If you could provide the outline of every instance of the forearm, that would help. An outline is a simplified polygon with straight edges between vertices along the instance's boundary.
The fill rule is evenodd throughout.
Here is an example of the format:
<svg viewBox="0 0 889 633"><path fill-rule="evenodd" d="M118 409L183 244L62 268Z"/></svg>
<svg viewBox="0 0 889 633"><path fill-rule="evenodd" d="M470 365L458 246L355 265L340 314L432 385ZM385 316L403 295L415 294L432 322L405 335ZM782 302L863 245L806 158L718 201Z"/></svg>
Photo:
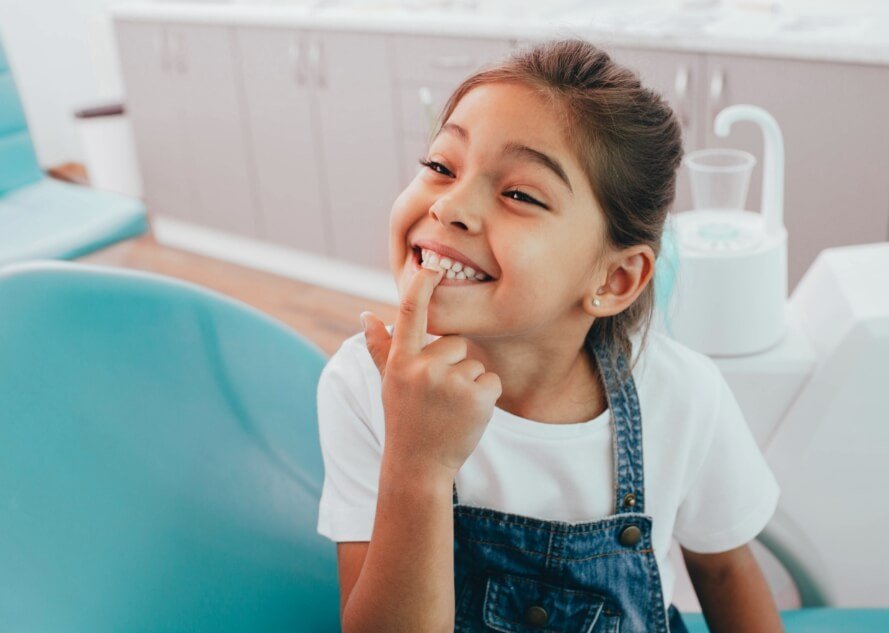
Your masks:
<svg viewBox="0 0 889 633"><path fill-rule="evenodd" d="M689 567L689 572L709 628L714 633L781 633L783 628L771 591L752 553L745 547L742 554L736 558L735 564L722 567L700 568Z"/></svg>
<svg viewBox="0 0 889 633"><path fill-rule="evenodd" d="M454 627L453 518L451 496L453 479L442 472L435 472L396 460L384 450L374 526L364 564L343 612L342 624L344 633L452 632Z"/></svg>

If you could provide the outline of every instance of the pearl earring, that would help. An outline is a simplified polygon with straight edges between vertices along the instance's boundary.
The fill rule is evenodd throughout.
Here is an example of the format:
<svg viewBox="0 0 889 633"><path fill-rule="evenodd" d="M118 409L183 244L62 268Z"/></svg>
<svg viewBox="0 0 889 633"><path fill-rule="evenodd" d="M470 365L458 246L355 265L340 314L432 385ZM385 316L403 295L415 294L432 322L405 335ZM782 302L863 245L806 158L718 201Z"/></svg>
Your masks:
<svg viewBox="0 0 889 633"><path fill-rule="evenodd" d="M594 298L593 303L593 305L598 307L599 306L601 305L601 301L597 298Z"/></svg>

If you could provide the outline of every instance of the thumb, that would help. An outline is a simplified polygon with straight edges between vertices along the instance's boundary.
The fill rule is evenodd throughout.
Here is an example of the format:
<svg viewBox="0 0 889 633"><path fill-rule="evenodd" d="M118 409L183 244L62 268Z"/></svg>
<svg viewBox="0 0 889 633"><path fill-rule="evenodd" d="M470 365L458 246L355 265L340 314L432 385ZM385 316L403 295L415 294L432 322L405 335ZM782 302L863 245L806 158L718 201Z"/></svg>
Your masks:
<svg viewBox="0 0 889 633"><path fill-rule="evenodd" d="M360 314L360 317L364 330L367 347L381 376L384 373L388 358L392 339L384 323L369 311L365 311Z"/></svg>

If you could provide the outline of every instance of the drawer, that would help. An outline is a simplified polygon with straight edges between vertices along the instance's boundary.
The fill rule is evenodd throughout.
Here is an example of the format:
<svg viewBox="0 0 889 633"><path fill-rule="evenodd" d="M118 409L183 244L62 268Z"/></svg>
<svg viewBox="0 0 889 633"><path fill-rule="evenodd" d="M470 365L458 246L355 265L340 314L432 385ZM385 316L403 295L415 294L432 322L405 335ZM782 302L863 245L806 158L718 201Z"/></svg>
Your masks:
<svg viewBox="0 0 889 633"><path fill-rule="evenodd" d="M475 39L467 38L406 35L398 34L394 38L396 82L412 81L423 82L436 82L456 86L471 73L485 65L501 59L510 53L513 47L513 40L505 39Z"/></svg>
<svg viewBox="0 0 889 633"><path fill-rule="evenodd" d="M401 109L401 128L406 135L422 136L426 138L430 137L435 127L438 117L441 113L446 101L458 84L435 84L431 82L411 82L400 84L399 88Z"/></svg>

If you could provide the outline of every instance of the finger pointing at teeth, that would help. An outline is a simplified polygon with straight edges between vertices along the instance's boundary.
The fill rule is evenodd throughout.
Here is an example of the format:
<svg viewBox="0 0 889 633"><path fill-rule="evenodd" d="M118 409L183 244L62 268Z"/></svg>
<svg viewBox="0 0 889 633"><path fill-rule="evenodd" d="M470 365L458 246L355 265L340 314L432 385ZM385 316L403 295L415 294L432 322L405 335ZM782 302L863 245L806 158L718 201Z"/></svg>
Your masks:
<svg viewBox="0 0 889 633"><path fill-rule="evenodd" d="M443 269L435 269L423 267L414 275L402 299L391 337L382 322L369 312L361 313L365 323L365 335L367 346L381 375L385 374L385 369L391 357L399 354L408 356L418 355L423 348L426 340L428 307L433 291L443 277Z"/></svg>

